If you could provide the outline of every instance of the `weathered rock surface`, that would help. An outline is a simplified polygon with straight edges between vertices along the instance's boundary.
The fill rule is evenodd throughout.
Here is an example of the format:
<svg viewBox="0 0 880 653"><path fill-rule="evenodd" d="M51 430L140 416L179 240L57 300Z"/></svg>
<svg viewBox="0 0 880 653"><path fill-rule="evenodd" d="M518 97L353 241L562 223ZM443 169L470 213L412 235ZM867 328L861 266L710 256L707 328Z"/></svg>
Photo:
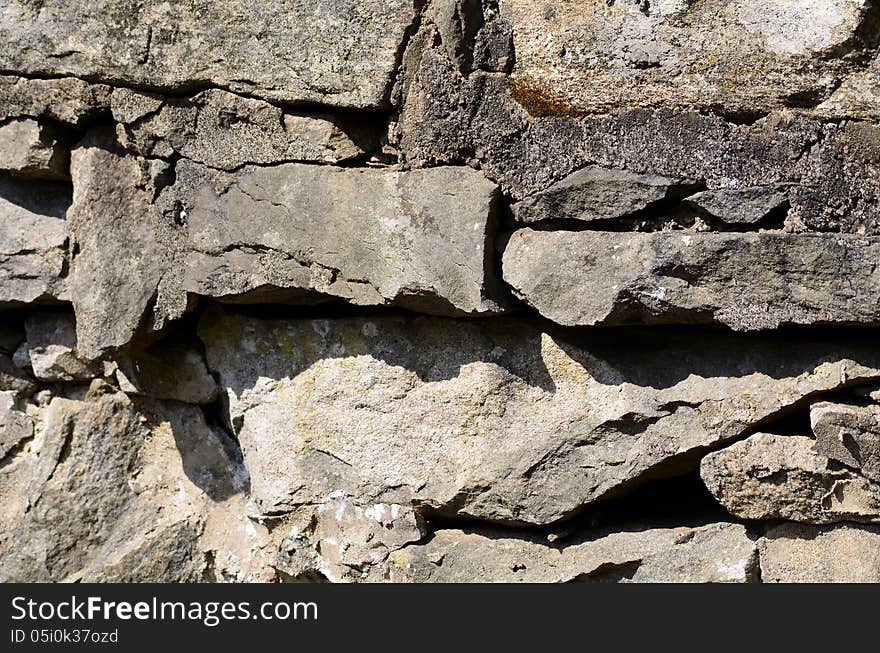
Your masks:
<svg viewBox="0 0 880 653"><path fill-rule="evenodd" d="M709 216L727 224L736 225L755 225L787 205L788 197L784 187L770 186L768 187L753 187L740 189L703 191L688 197L683 201Z"/></svg>
<svg viewBox="0 0 880 653"><path fill-rule="evenodd" d="M76 352L76 323L72 314L64 312L41 312L29 315L25 321L29 358L33 372L37 379L45 381L63 381L88 380L98 376L101 370L100 366L81 359Z"/></svg>
<svg viewBox="0 0 880 653"><path fill-rule="evenodd" d="M0 75L0 120L23 117L52 119L66 124L75 125L100 117L109 107L112 87L101 84L92 84L77 78L34 79L12 75Z"/></svg>
<svg viewBox="0 0 880 653"><path fill-rule="evenodd" d="M789 231L837 231L859 234L878 234L880 230L876 208L876 199L880 190L880 127L875 124L858 121L846 121L841 124L830 123L824 126L821 136L821 147L811 147L801 161L800 183L790 191L791 207L785 223Z"/></svg>
<svg viewBox="0 0 880 653"><path fill-rule="evenodd" d="M553 335L508 318L476 323L436 318L396 318L308 320L261 320L217 311L206 314L199 326L209 365L229 397L229 416L252 478L252 495L266 514L285 512L340 491L362 503L414 503L426 509L502 522L551 524L636 481L685 469L705 447L738 437L754 425L809 396L880 375L880 353L869 343L843 346L808 340L791 349L772 339L706 335L696 342L687 336L637 334L623 341L618 335L592 335L585 342L572 334Z"/></svg>
<svg viewBox="0 0 880 653"><path fill-rule="evenodd" d="M33 422L26 414L17 408L15 393L8 391L0 391L0 461L4 460L8 454L33 435Z"/></svg>
<svg viewBox="0 0 880 653"><path fill-rule="evenodd" d="M701 475L708 488L719 502L736 517L756 520L781 518L805 523L824 524L843 521L880 522L880 486L813 451L814 439L801 436L782 436L758 433L741 442L706 456L701 463Z"/></svg>
<svg viewBox="0 0 880 653"><path fill-rule="evenodd" d="M451 530L438 530L427 543L406 547L392 554L388 566L387 579L396 582L504 582L508 583L591 582L752 582L756 580L758 563L756 545L749 538L744 527L738 524L718 523L698 528L649 529L617 532L579 543L556 547L522 534L518 538L503 532L482 534Z"/></svg>
<svg viewBox="0 0 880 653"><path fill-rule="evenodd" d="M37 178L58 179L67 179L68 153L53 130L31 119L19 119L0 124L0 170L6 170L21 176Z"/></svg>
<svg viewBox="0 0 880 653"><path fill-rule="evenodd" d="M196 166L178 166L178 189L187 213L190 270L186 290L215 297L243 295L262 286L303 290L346 299L360 305L394 304L435 313L463 315L497 312L500 308L491 266L496 217L496 186L467 168L442 168L401 173L375 170L289 164L267 168L248 168L231 180L221 197L212 196L211 177Z"/></svg>
<svg viewBox="0 0 880 653"><path fill-rule="evenodd" d="M393 552L424 539L427 533L423 520L409 506L382 503L360 506L342 493L337 492L329 495L315 507L307 507L297 512L285 526L287 534L281 542L274 567L285 576L295 581L326 580L333 582L359 582L387 575L387 560Z"/></svg>
<svg viewBox="0 0 880 653"><path fill-rule="evenodd" d="M266 535L246 518L241 495L247 478L225 447L223 436L209 429L198 409L172 403L132 403L123 393L102 394L104 386L98 380L84 401L56 398L40 411L40 425L34 443L0 471L4 510L0 531L0 576L5 581L194 581L226 569L240 581L272 578L261 557ZM212 538L222 543L216 550L205 545ZM14 490L7 482L13 479L22 486ZM214 570L208 568L208 560L213 560Z"/></svg>
<svg viewBox="0 0 880 653"><path fill-rule="evenodd" d="M880 528L869 526L841 525L831 527L796 524L784 524L771 529L759 541L761 576L762 582L803 583L880 583Z"/></svg>
<svg viewBox="0 0 880 653"><path fill-rule="evenodd" d="M111 149L114 143L100 134L93 134L71 153L71 173L75 180L73 202L68 212L72 255L68 285L76 316L78 349L86 359L93 359L113 348L120 347L130 342L156 292L160 280L171 265L166 246L158 240L166 225L157 221L157 210L150 204L157 192L157 184L163 183L164 168L153 168L132 157L126 157Z"/></svg>
<svg viewBox="0 0 880 653"><path fill-rule="evenodd" d="M318 103L340 107L383 108L405 37L416 17L416 4L409 0L335 0L318 4L302 0L279 0L256 7L243 0L226 0L195 7L151 0L133 8L124 0L103 0L99 5L79 0L48 0L37 5L21 0L4 0L0 36L5 45L0 54L0 69L36 76L72 76L169 90L208 84L283 102Z"/></svg>
<svg viewBox="0 0 880 653"><path fill-rule="evenodd" d="M246 167L231 175L185 160L178 161L170 187L166 169L152 169L144 160L122 154L104 134L97 133L73 152L72 167L78 180L69 217L72 240L78 252L71 265L71 296L77 315L79 348L90 358L129 342L152 304L147 322L159 326L185 312L189 295L202 295L232 302L277 301L314 303L338 297L360 305L394 305L441 314L485 314L500 311L504 295L493 275L494 237L497 219L497 188L476 172L462 167L403 172L290 164L267 167Z"/></svg>
<svg viewBox="0 0 880 653"><path fill-rule="evenodd" d="M112 89L109 98L109 105L111 116L116 123L124 125L132 125L146 118L152 117L160 111L167 102L172 102L173 100L164 98L162 95L145 91L140 91L123 87ZM198 113L195 106L191 107L195 115L191 116L189 122L197 119ZM233 94L228 94L232 97L240 97ZM218 93L225 94L222 90ZM170 149L164 151L170 153Z"/></svg>
<svg viewBox="0 0 880 653"><path fill-rule="evenodd" d="M877 99L880 95L880 57L875 57L868 67L847 77L827 100L821 103L816 110L819 114L832 118L848 117L865 120L880 120L880 104Z"/></svg>
<svg viewBox="0 0 880 653"><path fill-rule="evenodd" d="M64 281L67 233L67 225L64 219L69 199L69 190L61 184L28 182L0 175L0 305L66 299Z"/></svg>
<svg viewBox="0 0 880 653"><path fill-rule="evenodd" d="M867 478L880 482L880 405L860 406L822 402L812 405L810 413L811 427L816 438L815 449L820 454L858 470Z"/></svg>
<svg viewBox="0 0 880 653"><path fill-rule="evenodd" d="M880 3L876 0L580 0L379 0L166 2L157 0L0 0L0 581L278 581L297 582L878 580L877 529L855 524L880 521L880 291L876 269L880 251ZM724 508L748 525L727 523Z"/></svg>
<svg viewBox="0 0 880 653"><path fill-rule="evenodd" d="M743 187L798 182L804 152L819 141L825 126L805 115L781 110L751 125L734 125L716 116L661 108L654 110L622 109L609 115L575 118L567 116L533 117L512 97L507 76L476 72L463 79L439 50L429 46L434 36L428 25L407 51L401 116L395 134L405 161L417 166L473 161L516 200L543 190L586 164L674 178L704 180L709 188Z"/></svg>
<svg viewBox="0 0 880 653"><path fill-rule="evenodd" d="M877 126L861 121L820 122L819 117L802 111L776 110L754 123L734 124L718 116L661 106L651 110L619 107L609 114L572 117L569 105L511 83L506 75L475 71L466 76L460 75L437 41L437 27L423 19L422 28L407 50L400 87L402 110L392 135L405 161L414 166L470 163L477 166L517 201L545 189L581 167L593 165L673 178L702 180L712 190L739 189L760 186L789 185L790 204L788 228L793 231L813 230L876 234L880 228L873 202L880 191L880 169L877 165ZM617 101L607 94L589 93L586 99ZM531 117L519 102L540 115ZM538 16L530 5L532 19ZM635 93L645 91L636 84Z"/></svg>
<svg viewBox="0 0 880 653"><path fill-rule="evenodd" d="M177 154L214 168L233 170L247 164L269 164L292 161L339 163L358 157L375 148L378 142L378 131L370 127L368 120L360 126L353 118L347 122L329 115L314 115L286 112L266 102L247 98L219 90L208 90L185 100L164 100L125 89L116 89L111 98L114 118L129 125L121 130L123 144L140 155L167 157Z"/></svg>
<svg viewBox="0 0 880 653"><path fill-rule="evenodd" d="M596 0L561 5L550 0L507 0L502 3L502 14L512 25L517 60L511 81L523 96L539 95L572 113L606 113L624 106L694 108L749 114L763 113L781 106L801 106L829 96L840 81L861 68L843 55L876 46L876 16L872 2L865 0L832 0L818 3L709 0L701 2L682 0L649 3Z"/></svg>
<svg viewBox="0 0 880 653"><path fill-rule="evenodd" d="M645 209L661 201L686 195L697 186L696 182L671 179L655 175L642 175L620 170L590 166L577 171L543 191L513 206L514 215L517 221L529 223L545 220L577 220L587 222L624 217Z"/></svg>
<svg viewBox="0 0 880 653"><path fill-rule="evenodd" d="M720 323L738 331L772 329L784 324L876 324L880 319L880 289L873 262L880 253L880 242L876 238L823 234L725 233L693 233L671 232L641 233L542 231L523 229L513 233L503 255L504 278L516 294L550 320L566 325L645 323Z"/></svg>

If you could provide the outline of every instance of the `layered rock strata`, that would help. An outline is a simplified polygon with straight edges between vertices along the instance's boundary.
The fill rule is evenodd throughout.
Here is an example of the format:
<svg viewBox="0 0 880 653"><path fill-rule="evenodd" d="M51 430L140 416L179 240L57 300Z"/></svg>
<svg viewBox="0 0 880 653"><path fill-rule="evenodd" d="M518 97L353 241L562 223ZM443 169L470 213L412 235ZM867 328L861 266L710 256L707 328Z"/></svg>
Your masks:
<svg viewBox="0 0 880 653"><path fill-rule="evenodd" d="M873 0L811 2L586 0L576 3L512 0L363 0L183 3L0 0L0 581L251 582L880 582L880 374L877 198L880 194L880 10Z"/></svg>

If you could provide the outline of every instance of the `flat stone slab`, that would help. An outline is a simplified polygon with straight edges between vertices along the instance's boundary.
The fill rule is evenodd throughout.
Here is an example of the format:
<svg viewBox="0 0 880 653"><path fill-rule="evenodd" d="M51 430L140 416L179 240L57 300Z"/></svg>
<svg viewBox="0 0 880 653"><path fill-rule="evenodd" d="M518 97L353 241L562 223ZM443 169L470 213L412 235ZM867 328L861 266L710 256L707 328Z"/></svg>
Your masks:
<svg viewBox="0 0 880 653"><path fill-rule="evenodd" d="M114 91L110 99L114 117L120 124L116 130L126 148L144 156L172 158L176 155L219 169L234 170L248 164L266 165L292 161L305 161L319 163L339 163L359 157L377 146L379 129L366 118L345 120L326 114L311 114L286 111L266 102L215 89L202 92L184 99L163 99L158 96L121 88Z"/></svg>
<svg viewBox="0 0 880 653"><path fill-rule="evenodd" d="M687 334L555 335L514 319L470 320L397 317L265 320L215 309L201 319L198 332L205 345L208 365L228 397L228 423L234 429L251 476L251 493L265 514L281 514L320 501L337 490L362 505L384 502L505 523L550 524L639 481L693 469L706 448L735 438L810 395L872 380L880 374L880 354L873 343L805 341L792 350L782 340L706 333L697 341Z"/></svg>
<svg viewBox="0 0 880 653"><path fill-rule="evenodd" d="M46 303L67 298L64 278L68 230L65 215L70 199L69 189L61 184L15 179L0 173L0 305L15 305L41 301Z"/></svg>
<svg viewBox="0 0 880 653"><path fill-rule="evenodd" d="M66 147L60 143L54 130L31 119L16 119L0 125L0 170L9 171L19 176L32 178L67 179L68 153Z"/></svg>
<svg viewBox="0 0 880 653"><path fill-rule="evenodd" d="M69 77L45 79L35 79L13 75L0 75L0 120L23 117L38 118L47 118L67 124L79 124L86 120L98 118L110 105L111 87L103 84L92 84L80 79Z"/></svg>
<svg viewBox="0 0 880 653"><path fill-rule="evenodd" d="M0 13L1 69L34 76L71 76L167 90L210 85L287 103L312 103L361 109L387 107L387 97L407 31L415 23L416 11L412 0L329 0L316 3L306 0L274 0L256 5L245 0L226 0L195 5L151 0L139 4L135 10L126 0L104 0L98 9L87 0L48 0L37 5L19 0L6 0Z"/></svg>
<svg viewBox="0 0 880 653"><path fill-rule="evenodd" d="M35 377L40 380L53 382L86 381L100 375L100 366L80 359L76 351L76 325L73 315L68 312L41 312L28 315L25 319L29 361Z"/></svg>
<svg viewBox="0 0 880 653"><path fill-rule="evenodd" d="M516 61L512 77L514 91L528 108L566 114L611 112L624 106L716 109L745 114L763 113L803 98L828 97L840 81L861 68L843 55L871 45L860 31L871 24L870 3L866 0L830 0L823 2L767 2L763 0L664 0L647 2L594 0L563 4L552 0L508 0L502 4L502 14L513 26Z"/></svg>
<svg viewBox="0 0 880 653"><path fill-rule="evenodd" d="M470 167L443 167L409 172L290 163L273 166L245 166L233 172L220 171L182 158L172 171L167 163L126 154L107 132L94 134L72 153L72 169L77 191L70 213L71 234L78 253L72 263L70 278L80 351L90 358L128 343L142 322L156 328L185 313L190 295L208 296L226 302L312 303L342 299L358 305L391 305L442 315L484 315L503 311L506 294L494 269L498 206L498 187Z"/></svg>
<svg viewBox="0 0 880 653"><path fill-rule="evenodd" d="M784 186L761 186L736 189L725 189L704 191L687 197L685 203L721 222L731 225L746 225L755 227L759 223L786 206L789 200Z"/></svg>
<svg viewBox="0 0 880 653"><path fill-rule="evenodd" d="M515 294L548 318L562 325L606 325L636 323L669 324L722 324L738 331L772 329L784 324L875 324L880 322L880 277L874 273L880 250L879 238L839 234L707 233L673 231L646 233L582 231L578 232L523 229L513 233L503 255L503 276Z"/></svg>
<svg viewBox="0 0 880 653"><path fill-rule="evenodd" d="M604 534L590 540L558 547L523 534L518 538L504 532L465 532L458 530L438 530L428 543L411 545L391 554L387 563L389 579L394 582L475 582L534 583L564 582L733 583L753 582L757 579L758 561L755 543L751 541L742 524L716 523L697 528L653 528Z"/></svg>
<svg viewBox="0 0 880 653"><path fill-rule="evenodd" d="M859 406L827 402L821 402L811 406L810 415L811 427L816 438L815 449L819 453L859 471L862 475L880 483L880 405Z"/></svg>
<svg viewBox="0 0 880 653"><path fill-rule="evenodd" d="M802 524L786 523L771 529L758 541L762 583L880 583L880 527L843 524L835 526L817 526Z"/></svg>
<svg viewBox="0 0 880 653"><path fill-rule="evenodd" d="M516 221L527 223L551 220L575 220L587 223L602 220L611 220L631 215L664 201L687 195L689 190L698 188L696 182L669 178L657 175L637 174L625 170L588 166L573 173L546 189L512 206Z"/></svg>
<svg viewBox="0 0 880 653"><path fill-rule="evenodd" d="M701 462L701 475L710 492L732 514L742 519L759 520L784 519L806 523L821 524L847 521L880 523L880 484L875 483L813 451L814 439L803 436L789 436L758 433L742 441L706 456Z"/></svg>

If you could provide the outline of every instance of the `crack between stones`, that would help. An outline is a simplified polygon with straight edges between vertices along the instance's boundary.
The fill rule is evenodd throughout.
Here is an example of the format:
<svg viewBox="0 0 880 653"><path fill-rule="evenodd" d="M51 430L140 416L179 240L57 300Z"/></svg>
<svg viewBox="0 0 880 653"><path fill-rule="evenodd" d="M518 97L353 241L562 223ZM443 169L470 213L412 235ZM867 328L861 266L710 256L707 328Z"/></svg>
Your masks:
<svg viewBox="0 0 880 653"><path fill-rule="evenodd" d="M193 81L176 85L166 85L134 84L123 79L110 76L88 75L37 73L23 72L10 69L0 69L0 77L15 77L27 80L38 81L76 80L92 85L108 86L112 89L126 89L136 92L158 96L165 102L176 99L185 100L205 91L218 90L226 92L244 99L257 100L283 110L319 114L360 114L379 115L387 113L387 108L363 108L340 106L311 101L285 102L270 99L255 93L248 93L211 81ZM233 80L244 83L248 80Z"/></svg>

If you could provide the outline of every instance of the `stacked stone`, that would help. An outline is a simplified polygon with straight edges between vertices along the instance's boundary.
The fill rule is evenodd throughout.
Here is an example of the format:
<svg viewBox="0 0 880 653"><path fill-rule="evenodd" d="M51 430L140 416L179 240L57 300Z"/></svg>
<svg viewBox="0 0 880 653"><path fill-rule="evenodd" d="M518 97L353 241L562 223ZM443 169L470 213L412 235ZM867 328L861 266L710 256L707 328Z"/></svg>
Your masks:
<svg viewBox="0 0 880 653"><path fill-rule="evenodd" d="M0 0L0 415L0 581L382 581L631 582L880 581L880 306L880 124L880 12L870 0L835 0L795 5L744 0L560 3L549 0L370 0L218 2L183 8L173 3L58 0ZM669 506L657 498L680 477L687 490Z"/></svg>

